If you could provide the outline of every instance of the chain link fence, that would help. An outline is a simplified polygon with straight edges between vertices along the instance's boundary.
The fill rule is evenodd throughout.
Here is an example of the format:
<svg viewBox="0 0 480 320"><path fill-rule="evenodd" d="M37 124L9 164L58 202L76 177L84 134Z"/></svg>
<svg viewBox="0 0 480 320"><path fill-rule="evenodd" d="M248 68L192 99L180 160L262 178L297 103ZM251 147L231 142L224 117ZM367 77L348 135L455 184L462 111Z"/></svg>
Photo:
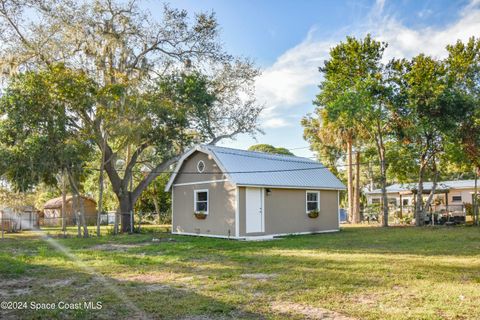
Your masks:
<svg viewBox="0 0 480 320"><path fill-rule="evenodd" d="M0 229L3 240L5 233L13 233L20 232L24 230L38 230L47 229L45 230L57 229L63 232L64 227L83 227L83 223L79 214L72 214L65 217L58 216L44 217L35 213L25 214L9 214L0 212ZM105 212L100 215L100 226L111 226L108 231L115 234L114 227L116 225L120 228L122 219L122 215L124 215L133 222L132 226L138 228L142 225L162 225L171 223L171 212L159 213L153 212L135 212L132 217L132 213L124 213L112 211L113 212ZM85 222L88 227L97 227L97 214L85 215Z"/></svg>

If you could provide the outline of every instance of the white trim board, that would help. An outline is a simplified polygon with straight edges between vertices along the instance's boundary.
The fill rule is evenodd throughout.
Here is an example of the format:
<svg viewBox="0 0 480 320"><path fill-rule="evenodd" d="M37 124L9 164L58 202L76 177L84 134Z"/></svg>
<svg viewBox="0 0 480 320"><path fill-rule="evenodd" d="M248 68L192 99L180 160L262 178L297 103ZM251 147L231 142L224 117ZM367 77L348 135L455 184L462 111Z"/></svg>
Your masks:
<svg viewBox="0 0 480 320"><path fill-rule="evenodd" d="M228 239L235 239L237 240L242 238L236 238L238 237L220 235L208 234L193 233L177 231L172 231L171 234L178 235L194 236L205 237L217 238Z"/></svg>
<svg viewBox="0 0 480 320"><path fill-rule="evenodd" d="M340 228L341 217L340 208L340 191L337 191L337 205L338 221L338 228Z"/></svg>
<svg viewBox="0 0 480 320"><path fill-rule="evenodd" d="M330 229L332 230L313 231L303 232L289 233L285 233L268 235L254 236L250 236L236 237L219 235L207 234L202 234L176 231L171 233L175 235L197 236L202 237L220 238L224 239L235 240L258 241L265 240L271 240L277 237L301 235L315 234L328 233L339 232L341 229Z"/></svg>
<svg viewBox="0 0 480 320"><path fill-rule="evenodd" d="M249 236L241 237L247 240L260 240L265 239L265 240L274 238L279 237L289 236L302 235L314 234L329 233L338 232L341 230L339 229L331 229L331 230L311 231L304 232L284 233L268 235L256 236Z"/></svg>
<svg viewBox="0 0 480 320"><path fill-rule="evenodd" d="M218 180L211 180L203 181L191 182L183 183L173 184L173 187L180 186L195 185L202 184L206 184L222 182L227 182L230 180L226 179L220 179Z"/></svg>
<svg viewBox="0 0 480 320"><path fill-rule="evenodd" d="M235 236L238 238L240 234L240 192L238 187L236 187L235 196L235 201L236 205L235 210Z"/></svg>

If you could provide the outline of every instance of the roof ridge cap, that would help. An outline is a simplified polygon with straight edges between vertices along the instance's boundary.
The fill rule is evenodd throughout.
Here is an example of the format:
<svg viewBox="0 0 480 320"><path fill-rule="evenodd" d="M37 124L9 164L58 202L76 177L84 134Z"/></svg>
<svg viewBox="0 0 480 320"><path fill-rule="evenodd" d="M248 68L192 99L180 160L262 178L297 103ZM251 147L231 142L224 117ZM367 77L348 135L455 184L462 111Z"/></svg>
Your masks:
<svg viewBox="0 0 480 320"><path fill-rule="evenodd" d="M274 154L265 152L237 149L225 147L215 146L207 146L206 145L207 149L211 147L216 148L227 149L224 151L217 151L230 154L235 154L242 155L239 153L253 153L258 155L258 158L270 158L270 159L279 161L292 162L312 163L324 165L321 162L307 158L293 155ZM243 156L250 157L256 157L253 155L242 154ZM276 159L271 159L273 158L278 158Z"/></svg>

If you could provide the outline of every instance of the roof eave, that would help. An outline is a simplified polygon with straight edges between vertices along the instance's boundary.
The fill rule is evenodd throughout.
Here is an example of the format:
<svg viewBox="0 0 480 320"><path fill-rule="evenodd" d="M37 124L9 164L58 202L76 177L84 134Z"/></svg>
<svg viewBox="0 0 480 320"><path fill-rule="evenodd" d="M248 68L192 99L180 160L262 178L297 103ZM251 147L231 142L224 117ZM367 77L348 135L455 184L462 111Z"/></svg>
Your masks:
<svg viewBox="0 0 480 320"><path fill-rule="evenodd" d="M315 186L302 186L282 185L271 185L255 184L251 184L239 183L238 182L237 187L254 187L271 188L288 189L292 189L311 190L309 189L318 190L335 190L342 191L346 190L346 187L340 188L342 187L335 187Z"/></svg>

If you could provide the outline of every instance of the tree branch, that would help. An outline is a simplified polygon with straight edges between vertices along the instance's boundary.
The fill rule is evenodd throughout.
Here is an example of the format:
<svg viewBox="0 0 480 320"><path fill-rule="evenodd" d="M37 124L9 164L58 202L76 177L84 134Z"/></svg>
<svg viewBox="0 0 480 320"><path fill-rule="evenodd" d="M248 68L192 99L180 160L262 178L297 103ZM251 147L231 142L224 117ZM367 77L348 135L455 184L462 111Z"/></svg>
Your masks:
<svg viewBox="0 0 480 320"><path fill-rule="evenodd" d="M180 155L178 155L168 160L163 162L155 167L137 186L132 192L132 201L135 202L139 196L140 196L144 189L146 189L151 182L161 174L167 171L171 165L175 163L180 159Z"/></svg>

